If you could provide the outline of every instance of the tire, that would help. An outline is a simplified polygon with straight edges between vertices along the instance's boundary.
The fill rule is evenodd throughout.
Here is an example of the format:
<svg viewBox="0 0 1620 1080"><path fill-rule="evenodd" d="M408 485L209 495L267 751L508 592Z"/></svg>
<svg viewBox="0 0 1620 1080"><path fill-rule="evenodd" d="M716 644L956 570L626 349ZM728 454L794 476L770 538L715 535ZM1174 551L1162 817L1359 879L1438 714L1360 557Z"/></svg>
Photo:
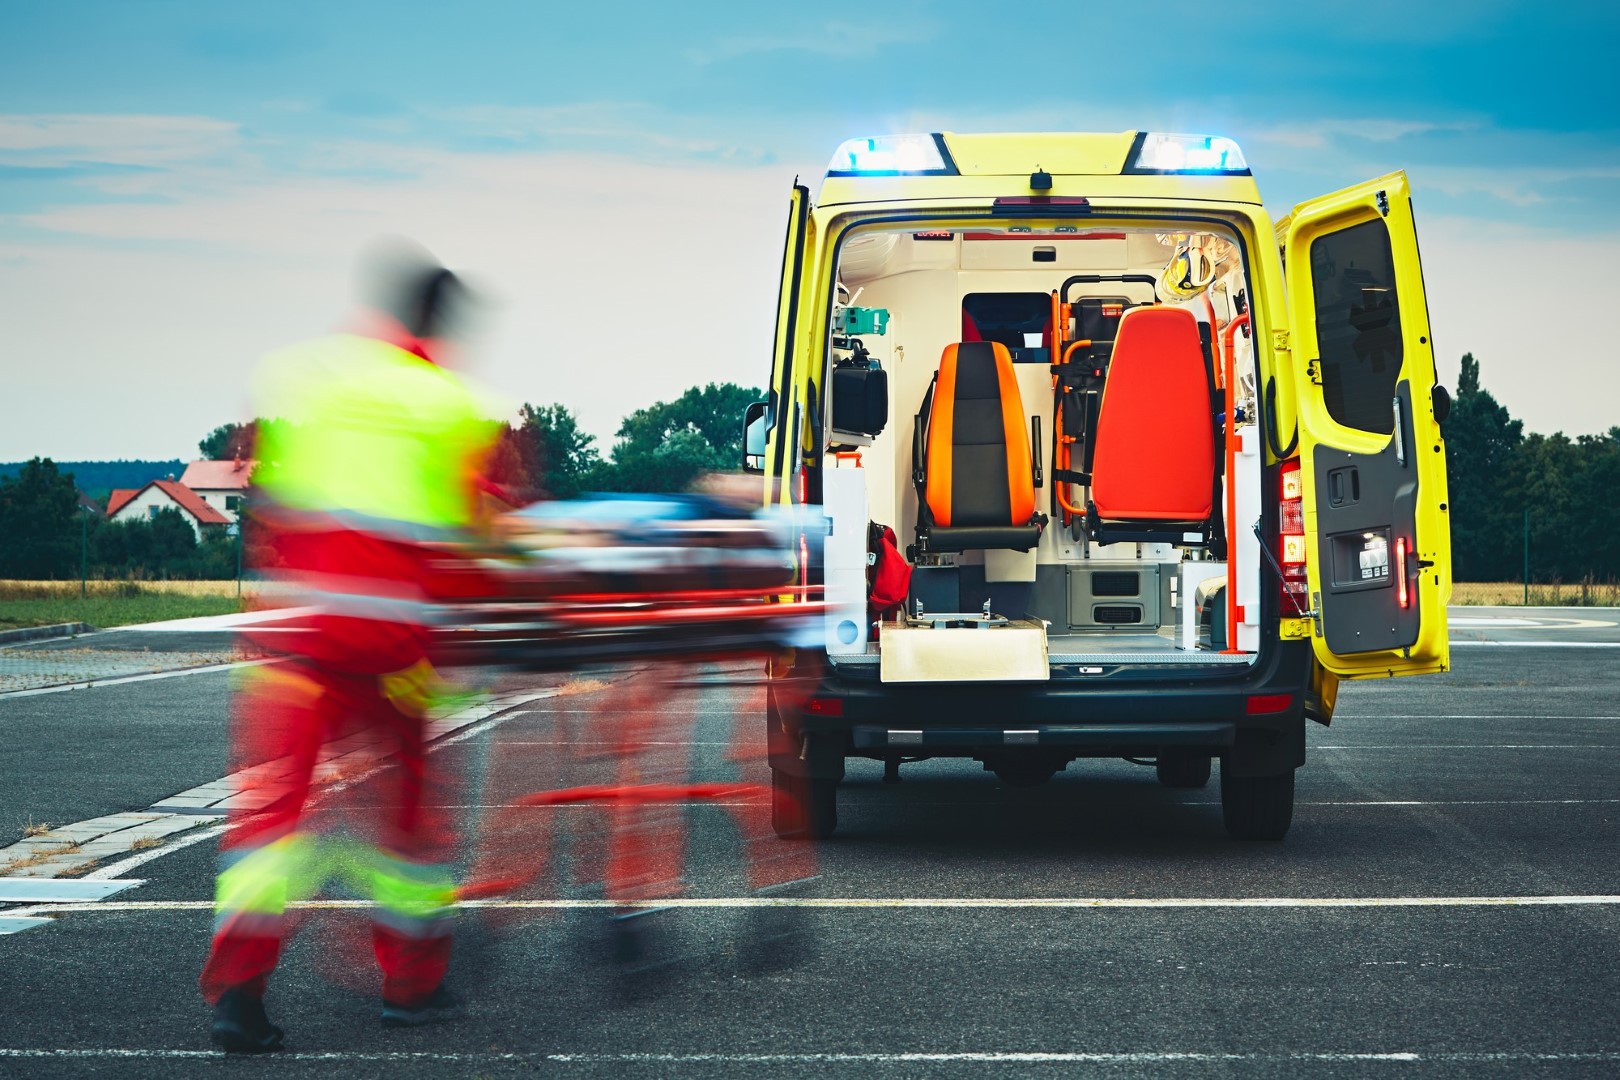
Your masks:
<svg viewBox="0 0 1620 1080"><path fill-rule="evenodd" d="M1157 759L1156 770L1159 783L1164 787L1183 789L1196 789L1205 787L1211 777L1211 759L1208 755L1192 754L1162 754Z"/></svg>
<svg viewBox="0 0 1620 1080"><path fill-rule="evenodd" d="M1050 781L1062 767L1039 759L1019 758L1011 758L998 761L993 767L994 775L1003 782L1012 787L1023 788L1037 787Z"/></svg>
<svg viewBox="0 0 1620 1080"><path fill-rule="evenodd" d="M772 769L772 827L777 836L785 839L824 840L832 836L837 826L836 793L836 780L799 777L780 770Z"/></svg>
<svg viewBox="0 0 1620 1080"><path fill-rule="evenodd" d="M1233 777L1224 766L1221 771L1221 797L1224 825L1232 839L1274 841L1283 839L1290 827L1294 803L1294 770L1279 775L1259 777Z"/></svg>

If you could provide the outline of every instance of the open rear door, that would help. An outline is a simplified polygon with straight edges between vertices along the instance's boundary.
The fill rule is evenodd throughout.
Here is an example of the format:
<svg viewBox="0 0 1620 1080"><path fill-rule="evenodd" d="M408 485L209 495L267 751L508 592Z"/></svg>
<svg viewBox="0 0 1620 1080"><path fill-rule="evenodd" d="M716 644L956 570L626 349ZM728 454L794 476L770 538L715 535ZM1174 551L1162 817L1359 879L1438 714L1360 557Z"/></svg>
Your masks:
<svg viewBox="0 0 1620 1080"><path fill-rule="evenodd" d="M769 428L764 466L766 477L766 500L787 504L793 497L792 475L799 462L796 450L800 434L800 404L795 386L801 380L795 370L795 343L801 335L799 311L807 265L807 256L811 237L809 228L810 194L806 186L796 183L792 190L779 293L769 396Z"/></svg>
<svg viewBox="0 0 1620 1080"><path fill-rule="evenodd" d="M1323 667L1346 678L1443 672L1450 663L1445 609L1450 597L1450 542L1444 447L1435 413L1435 366L1408 183L1402 172L1304 203L1279 227L1285 262L1298 407L1306 554L1316 653Z"/></svg>

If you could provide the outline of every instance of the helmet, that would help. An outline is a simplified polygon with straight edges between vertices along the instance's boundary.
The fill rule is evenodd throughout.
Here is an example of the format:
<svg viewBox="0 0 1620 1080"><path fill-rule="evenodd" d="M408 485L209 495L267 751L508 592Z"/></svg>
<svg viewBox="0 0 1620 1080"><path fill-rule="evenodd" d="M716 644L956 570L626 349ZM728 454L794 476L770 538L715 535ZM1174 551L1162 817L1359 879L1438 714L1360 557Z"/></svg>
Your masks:
<svg viewBox="0 0 1620 1080"><path fill-rule="evenodd" d="M1185 301L1191 299L1210 286L1215 277L1216 261L1212 238L1205 234L1191 234L1181 240L1176 246L1174 254L1161 273L1155 289L1158 298L1165 302Z"/></svg>

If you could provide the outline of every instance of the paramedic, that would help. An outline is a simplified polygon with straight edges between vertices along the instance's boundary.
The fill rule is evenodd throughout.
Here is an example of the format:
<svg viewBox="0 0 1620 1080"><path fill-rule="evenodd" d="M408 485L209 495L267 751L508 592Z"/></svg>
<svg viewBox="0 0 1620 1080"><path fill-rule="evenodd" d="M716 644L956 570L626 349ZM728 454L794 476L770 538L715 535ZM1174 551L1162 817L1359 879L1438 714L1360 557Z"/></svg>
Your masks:
<svg viewBox="0 0 1620 1080"><path fill-rule="evenodd" d="M445 691L428 651L429 604L447 572L467 568L477 473L496 433L463 381L443 365L466 293L457 276L415 248L370 267L367 307L353 331L286 350L265 360L256 389L257 415L271 418L258 432L255 516L265 538L263 568L300 614L276 636L259 635L284 662L252 669L233 699L232 764L243 788L221 846L213 945L200 979L204 998L215 1006L212 1040L228 1052L280 1050L284 1033L267 1019L262 999L281 947L288 901L309 898L332 870L357 880L376 902L371 942L382 971L383 1024L418 1024L449 1010L454 1000L442 984L449 960L453 886L446 864L451 838L424 745L427 710ZM348 797L342 827L357 837L340 847L321 833L333 810L305 808L324 743L374 747L377 758L366 797Z"/></svg>

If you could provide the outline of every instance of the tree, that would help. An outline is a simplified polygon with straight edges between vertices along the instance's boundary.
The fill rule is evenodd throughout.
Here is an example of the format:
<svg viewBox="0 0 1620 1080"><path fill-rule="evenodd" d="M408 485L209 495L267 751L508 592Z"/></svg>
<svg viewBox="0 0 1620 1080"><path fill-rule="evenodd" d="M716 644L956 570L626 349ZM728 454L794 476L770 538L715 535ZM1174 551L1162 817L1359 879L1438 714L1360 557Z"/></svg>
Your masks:
<svg viewBox="0 0 1620 1080"><path fill-rule="evenodd" d="M748 405L762 396L759 390L728 384L709 384L702 388L692 387L672 402L659 402L633 413L621 423L609 463L598 469L593 481L605 490L667 492L684 490L704 472L735 471L742 461L743 415Z"/></svg>
<svg viewBox="0 0 1620 1080"><path fill-rule="evenodd" d="M536 450L534 478L546 494L554 498L570 498L579 494L584 479L597 465L600 459L594 445L595 437L580 431L577 420L565 406L557 404L537 409L526 403L521 410L522 428Z"/></svg>
<svg viewBox="0 0 1620 1080"><path fill-rule="evenodd" d="M1456 399L1443 429L1447 450L1448 483L1455 578L1465 581L1513 580L1519 576L1521 556L1521 504L1508 498L1516 474L1516 453L1523 440L1522 425L1480 385L1480 366L1471 353L1463 355Z"/></svg>
<svg viewBox="0 0 1620 1080"><path fill-rule="evenodd" d="M209 558L199 558L199 547L195 532L181 511L173 507L164 507L148 518L100 523L91 536L91 561L96 575L116 578L127 577L156 578L234 575L234 547L231 548L230 573L221 573L218 550L221 542L210 535L206 540Z"/></svg>
<svg viewBox="0 0 1620 1080"><path fill-rule="evenodd" d="M80 558L80 530L85 527L78 519L78 496L72 473L60 473L51 458L35 458L26 463L15 477L0 478L0 578L47 579L75 576Z"/></svg>
<svg viewBox="0 0 1620 1080"><path fill-rule="evenodd" d="M203 458L211 460L231 460L237 458L247 459L252 457L259 421L255 420L245 424L227 423L215 428L197 444Z"/></svg>

